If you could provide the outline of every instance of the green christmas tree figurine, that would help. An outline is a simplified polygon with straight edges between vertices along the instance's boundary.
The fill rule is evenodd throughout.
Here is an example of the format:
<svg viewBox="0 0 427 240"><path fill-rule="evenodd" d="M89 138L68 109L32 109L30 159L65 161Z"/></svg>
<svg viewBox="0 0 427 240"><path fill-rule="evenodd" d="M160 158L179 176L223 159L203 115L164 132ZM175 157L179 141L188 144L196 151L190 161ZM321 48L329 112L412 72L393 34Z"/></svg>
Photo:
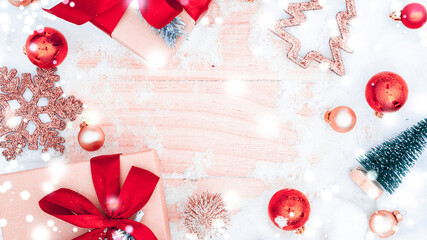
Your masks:
<svg viewBox="0 0 427 240"><path fill-rule="evenodd" d="M409 171L411 167L415 166L416 161L422 153L427 143L427 119L424 119L412 127L404 131L397 136L388 140L373 148L364 155L359 157L357 159L366 170L369 179L376 180L385 190L391 194L395 191L401 183L403 179Z"/></svg>

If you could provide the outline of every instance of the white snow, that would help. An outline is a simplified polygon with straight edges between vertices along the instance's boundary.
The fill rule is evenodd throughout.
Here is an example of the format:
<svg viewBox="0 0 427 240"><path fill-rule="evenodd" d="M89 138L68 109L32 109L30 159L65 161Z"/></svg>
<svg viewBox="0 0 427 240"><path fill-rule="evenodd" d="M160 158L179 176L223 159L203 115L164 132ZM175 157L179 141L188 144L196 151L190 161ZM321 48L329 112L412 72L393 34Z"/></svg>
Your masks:
<svg viewBox="0 0 427 240"><path fill-rule="evenodd" d="M175 186L169 186L165 183L165 188L166 202L168 206L172 205L177 204L179 208L183 208L187 201L189 196L192 196L196 189L196 186L190 183L191 182L187 182L177 187Z"/></svg>
<svg viewBox="0 0 427 240"><path fill-rule="evenodd" d="M316 78L304 81L290 78L288 73L301 68L286 58L286 45L283 41L278 43L277 37L261 26L259 19L266 14L278 18L288 16L276 8L280 1L272 0L260 3L259 11L253 18L253 25L251 37L249 41L256 57L263 57L269 61L271 69L278 73L282 80L282 93L277 102L277 107L282 123L291 123L298 134L298 158L292 163L275 163L258 161L255 171L251 175L279 188L290 187L299 189L307 194L312 205L312 214L307 224L307 231L299 238L292 233L287 239L310 239L310 235L315 239L321 239L327 235L327 239L377 239L368 233L367 223L370 216L377 209L403 210L407 212L399 231L392 239L416 239L427 234L426 230L422 227L427 221L423 213L426 208L426 193L422 189L427 184L425 154L394 195L385 194L376 201L369 199L348 177L349 170L356 166L355 156L426 117L426 108L423 101L426 97L427 85L423 77L427 72L422 63L427 49L421 42L427 41L426 26L419 30L408 30L402 25L388 20L388 13L398 9L408 2L394 1L356 1L357 19L352 22L351 32L355 50L353 54L342 52L347 73L344 79L330 73L316 70L319 65L313 61L312 71L318 71ZM380 71L393 71L403 76L409 86L409 98L404 108L394 114L386 114L382 121L376 118L364 99L364 88L370 77ZM333 32L330 20L320 20L322 11L307 14L307 21L304 26L287 29L299 38L303 46L301 54L313 49L330 55L328 41ZM358 120L356 127L350 133L340 134L335 132L323 121L323 112L344 104L355 110ZM338 9L344 10L344 1L327 0L325 12L333 20ZM351 223L341 211L336 210L337 198L346 209L353 211L348 215L357 217L357 221ZM310 234L313 221L330 227L324 227L314 235ZM307 117L298 114L306 105L315 113ZM308 99L300 94L308 85L312 97ZM255 239L252 232L237 238ZM317 219L317 212L323 209L324 215ZM264 239L274 239L266 235L257 237ZM328 219L335 221L327 225Z"/></svg>
<svg viewBox="0 0 427 240"><path fill-rule="evenodd" d="M229 12L228 8L231 3L229 3L224 0L217 0L212 3L210 8L204 17L200 20L199 24L196 24L189 35L187 41L183 41L177 52L180 68L187 69L188 71L199 65L220 65L223 61L221 54L220 32L222 28L221 27L223 23L223 18Z"/></svg>
<svg viewBox="0 0 427 240"><path fill-rule="evenodd" d="M205 169L209 168L211 164L211 160L213 156L213 153L211 149L208 149L204 152L195 152L193 157L192 160L192 165L185 170L182 174L178 173L176 173L165 175L165 177L172 178L176 178L192 180L200 179L206 177L208 177L208 175L205 171Z"/></svg>
<svg viewBox="0 0 427 240"><path fill-rule="evenodd" d="M298 157L292 162L257 161L253 171L247 176L259 179L273 188L252 200L244 203L238 196L224 196L231 209L244 207L233 215L231 224L223 238L252 240L265 239L312 239L349 240L378 239L371 234L367 225L370 215L379 209L400 210L405 217L393 239L405 240L420 239L427 235L427 191L427 168L426 155L422 156L394 195L384 194L376 201L372 200L357 187L348 176L351 169L357 165L356 156L427 116L427 69L424 65L427 54L427 25L418 30L410 30L388 18L388 13L400 9L410 1L399 0L356 0L357 19L352 21L350 45L355 49L353 54L342 52L347 74L342 78L322 69L315 61L308 70L302 69L286 57L286 44L271 33L265 26L274 20L287 15L280 9L288 3L301 0L259 0L252 3L240 3L234 0L219 0L220 18L212 13L213 24L197 25L189 37L189 41L183 43L177 54L179 63L178 70L188 71L200 64L220 65L223 61L220 34L229 14L242 11L251 4L256 4L258 9L251 20L252 27L248 43L252 51L252 58L266 58L270 68L282 80L276 103L276 115L258 120L259 131L271 137L277 127L288 123L298 136L297 145ZM123 96L114 95L115 76L129 74L130 69L111 69L107 60L128 53L126 49L90 24L77 26L60 21L40 10L40 4L34 4L28 8L14 8L5 0L0 1L0 66L17 67L19 73L28 72L34 73L34 67L21 52L27 36L37 25L50 26L61 30L69 41L69 52L66 61L73 64L63 64L58 71L62 78L61 85L67 95L75 95L84 101L101 102L99 106L107 112L122 108L126 111L129 105ZM409 85L409 100L399 112L387 115L381 120L375 117L364 97L364 87L370 77L381 71L392 71L401 75ZM312 211L304 234L300 235L278 229L270 220L267 213L268 201L275 191L286 187L296 188L305 193L310 201ZM328 0L323 3L325 10L307 13L307 24L288 30L301 39L303 54L310 50L316 50L330 57L328 39L338 31L334 21L336 12L345 8L344 0ZM350 106L356 113L358 120L356 126L351 132L345 134L335 133L323 119L324 112L340 105ZM19 161L0 161L0 173L46 166L59 155L53 151L42 155L40 151L25 150ZM137 136L143 136L146 145L162 153L164 149L162 144L163 138L147 112L141 112L139 118L144 125L132 132ZM182 174L171 174L165 177L196 179L206 177L214 152L194 152L193 165ZM185 183L178 187L165 185L167 205L180 204L195 192L195 184ZM77 62L86 55L102 56L96 66L96 70L78 71ZM143 104L157 97L151 85L139 85L139 93L134 104ZM117 146L115 139L127 130L126 123L122 118L113 121L117 134L106 141L106 146ZM113 77L105 79L103 92L81 87L82 83L92 81L96 85L100 74ZM172 222L171 229L174 240L186 239L186 233L178 223ZM74 122L61 135L73 143L79 124ZM91 120L102 119L104 114L91 106L86 106L87 118ZM230 93L241 96L246 95L245 86L238 82ZM296 71L313 71L316 75L301 79L294 77ZM45 240L49 238L47 229L41 228L34 233L38 238ZM43 182L40 189L49 192L53 190L54 182ZM4 182L0 187L0 194L12 188L11 182ZM299 114L303 108L311 109L312 114L304 115ZM0 225L7 224L6 219L0 219ZM301 93L310 91L310 98ZM82 38L82 33L92 33ZM135 146L136 152L142 146Z"/></svg>

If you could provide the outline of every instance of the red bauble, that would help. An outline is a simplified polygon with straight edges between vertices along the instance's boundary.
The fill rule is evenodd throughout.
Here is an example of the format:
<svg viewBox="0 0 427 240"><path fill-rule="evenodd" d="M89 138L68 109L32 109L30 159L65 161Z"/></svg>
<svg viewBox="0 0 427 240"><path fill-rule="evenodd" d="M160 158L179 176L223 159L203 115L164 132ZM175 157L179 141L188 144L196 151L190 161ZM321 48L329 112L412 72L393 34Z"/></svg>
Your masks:
<svg viewBox="0 0 427 240"><path fill-rule="evenodd" d="M424 25L427 20L427 13L426 9L422 4L416 3L411 3L404 7L404 8L401 12L401 20L404 25L409 28L414 29L420 28Z"/></svg>
<svg viewBox="0 0 427 240"><path fill-rule="evenodd" d="M299 230L296 232L301 233L304 229L304 225L309 218L310 210L310 205L308 200L304 194L297 190L293 189L282 189L274 194L269 203L268 207L268 211L271 221L278 227L284 230L290 231L295 230Z"/></svg>
<svg viewBox="0 0 427 240"><path fill-rule="evenodd" d="M80 126L81 129L78 135L78 141L80 146L87 151L95 151L101 148L103 145L105 141L105 135L102 129L99 127L95 125L87 125L84 121Z"/></svg>
<svg viewBox="0 0 427 240"><path fill-rule="evenodd" d="M36 30L28 37L25 46L25 50L26 54L31 62L35 65L40 68L47 69L55 67L62 63L66 56L68 51L68 47L67 42L64 36L58 31L52 28L44 27L44 28Z"/></svg>
<svg viewBox="0 0 427 240"><path fill-rule="evenodd" d="M382 72L373 76L369 81L366 86L365 95L367 101L371 108L375 110L380 116L386 112L394 112L398 110L405 104L408 97L408 87L406 83L402 77L397 74L390 72Z"/></svg>

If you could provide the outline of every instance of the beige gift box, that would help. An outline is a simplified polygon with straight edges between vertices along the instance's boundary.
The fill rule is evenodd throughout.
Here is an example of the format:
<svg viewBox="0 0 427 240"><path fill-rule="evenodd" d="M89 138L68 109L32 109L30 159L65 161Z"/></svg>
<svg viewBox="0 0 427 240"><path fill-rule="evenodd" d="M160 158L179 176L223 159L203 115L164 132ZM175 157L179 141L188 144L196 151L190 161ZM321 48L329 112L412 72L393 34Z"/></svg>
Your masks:
<svg viewBox="0 0 427 240"><path fill-rule="evenodd" d="M90 161L80 161L75 163L65 164L54 164L50 167L37 169L2 175L0 175L0 224L2 224L2 229L3 240L57 240L72 239L86 233L89 229L78 228L70 224L45 213L39 207L38 201L52 191L61 188L68 188L81 194L87 198L96 205L98 209L101 209L93 185L91 175ZM148 203L141 209L144 213L141 223L149 227L159 240L170 240L171 238L163 187L162 179L160 179ZM160 177L161 175L159 160L157 154L154 150L147 150L139 153L121 155L120 166L120 177L122 185L131 167L134 166L150 171Z"/></svg>
<svg viewBox="0 0 427 240"><path fill-rule="evenodd" d="M134 6L130 4L126 11L114 30L111 35L113 38L145 60L149 66L158 67L162 67L166 65L175 54L179 46L183 40L180 36L173 48L167 46L162 38L152 31L151 27L142 20L136 11ZM186 32L189 33L196 24L194 20L184 11L179 16L186 25Z"/></svg>
<svg viewBox="0 0 427 240"><path fill-rule="evenodd" d="M372 179L369 179L367 175L363 169L357 167L355 168L354 168L350 174L350 176L355 183L370 197L373 199L377 199L383 192L382 188L378 182Z"/></svg>

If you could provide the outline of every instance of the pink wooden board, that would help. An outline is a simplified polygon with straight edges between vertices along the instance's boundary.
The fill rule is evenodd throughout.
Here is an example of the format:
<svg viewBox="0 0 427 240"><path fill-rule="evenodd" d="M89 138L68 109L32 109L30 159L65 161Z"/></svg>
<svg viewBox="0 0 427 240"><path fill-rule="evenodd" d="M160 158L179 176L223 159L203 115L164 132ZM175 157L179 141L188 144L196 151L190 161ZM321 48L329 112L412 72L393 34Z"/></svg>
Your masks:
<svg viewBox="0 0 427 240"><path fill-rule="evenodd" d="M265 183L249 176L258 160L276 162L292 161L297 157L296 144L296 134L287 123L280 125L278 136L274 138L262 136L258 128L259 117L276 114L277 90L280 86L280 80L275 73L269 70L265 59L253 57L247 41L251 26L249 22L256 9L256 4L248 4L244 12L232 14L225 19L220 36L223 63L217 66L209 65L198 65L190 71L183 71L173 67L157 70L148 69L142 61L127 51L108 59L108 68L120 70L127 69L125 74L106 75L100 74L96 82L113 78L117 80L111 83L123 106L112 112L101 112L100 124L108 136L107 143L101 151L106 153L138 151L134 147L145 148L147 137L141 136L143 127L155 126L156 135L160 136L161 148L159 152L163 174L168 176L164 181L167 189L177 187L189 182L196 187L196 191L207 191L225 193L231 189L245 201L256 197L269 188ZM195 163L191 160L196 152L204 152L209 149L213 153L211 164L206 170L207 176L194 181L186 180L183 173ZM97 68L103 59L102 53L83 50L84 52L78 62L79 70L88 71ZM79 148L75 139L70 139L72 147L68 153L70 159L85 159L98 153L88 154ZM241 95L234 95L227 92L228 85L232 79L241 79L245 85L245 93ZM140 88L150 88L155 96L140 104L134 104L140 96L138 92ZM179 220L179 213L175 204L168 206L170 220L175 222ZM96 98L85 102L93 109L101 109L105 103ZM308 69L305 75L293 74L308 83L315 71ZM101 87L94 85L87 85L95 94ZM310 115L310 109L302 108L300 115ZM305 95L310 95L310 85L307 85ZM179 59L173 59L174 65L179 64ZM121 134L116 136L117 128L121 129Z"/></svg>

